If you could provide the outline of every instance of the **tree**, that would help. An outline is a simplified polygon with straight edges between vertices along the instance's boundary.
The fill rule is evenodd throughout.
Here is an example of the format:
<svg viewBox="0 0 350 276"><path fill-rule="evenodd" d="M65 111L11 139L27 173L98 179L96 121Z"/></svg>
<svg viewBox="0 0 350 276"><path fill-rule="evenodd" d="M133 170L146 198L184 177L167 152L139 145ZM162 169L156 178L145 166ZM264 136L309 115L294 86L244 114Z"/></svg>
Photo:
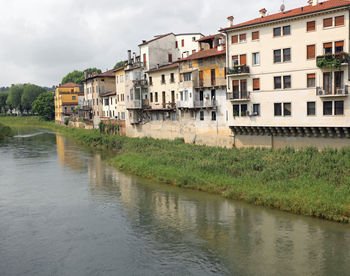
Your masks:
<svg viewBox="0 0 350 276"><path fill-rule="evenodd" d="M114 69L116 69L123 66L124 64L125 66L125 61L120 61L118 62L117 62L113 68Z"/></svg>
<svg viewBox="0 0 350 276"><path fill-rule="evenodd" d="M50 92L43 92L45 93L41 93L33 103L33 107L32 111L37 114L46 121L53 120L55 115L54 96L54 94Z"/></svg>
<svg viewBox="0 0 350 276"><path fill-rule="evenodd" d="M6 103L9 107L11 109L15 108L19 110L21 114L23 109L21 103L21 98L23 93L24 87L24 85L14 85L10 88L8 97Z"/></svg>
<svg viewBox="0 0 350 276"><path fill-rule="evenodd" d="M82 84L82 83L84 80L84 72L82 71L74 70L74 71L69 73L64 77L63 78L61 82L63 84L69 83L70 82L78 84ZM98 73L102 73L103 72L99 69L95 68L89 68L85 70L89 74L96 72Z"/></svg>
<svg viewBox="0 0 350 276"><path fill-rule="evenodd" d="M42 93L46 92L47 91L43 88L39 86L33 84L29 84L24 86L23 93L21 97L21 104L24 110L26 110L28 113L31 109L32 111L32 105L36 98Z"/></svg>
<svg viewBox="0 0 350 276"><path fill-rule="evenodd" d="M1 92L0 95L0 113L5 112L5 114L8 108L6 103L9 93L7 92Z"/></svg>

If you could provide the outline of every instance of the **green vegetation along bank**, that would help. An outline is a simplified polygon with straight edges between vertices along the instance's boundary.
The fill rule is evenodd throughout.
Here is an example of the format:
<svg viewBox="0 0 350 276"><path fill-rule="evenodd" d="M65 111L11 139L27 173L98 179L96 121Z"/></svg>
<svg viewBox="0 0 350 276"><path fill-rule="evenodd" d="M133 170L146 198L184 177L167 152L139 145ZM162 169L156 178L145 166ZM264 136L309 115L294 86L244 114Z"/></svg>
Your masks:
<svg viewBox="0 0 350 276"><path fill-rule="evenodd" d="M12 129L8 126L6 126L0 123L0 140L2 140L8 137L12 137L13 135Z"/></svg>
<svg viewBox="0 0 350 276"><path fill-rule="evenodd" d="M182 140L169 141L146 138L131 138L120 136L100 134L97 130L84 130L65 127L46 122L42 122L35 118L22 118L6 117L0 119L4 123L11 126L18 126L22 125L49 128L71 136L81 143L89 146L117 151L114 158L108 161L120 170L143 177L178 186L220 194L228 198L240 200L257 205L264 206L294 213L346 223L350 223L350 148L338 149L326 149L321 152L314 148L308 148L298 151L290 148L275 151L267 149L227 149L184 144Z"/></svg>

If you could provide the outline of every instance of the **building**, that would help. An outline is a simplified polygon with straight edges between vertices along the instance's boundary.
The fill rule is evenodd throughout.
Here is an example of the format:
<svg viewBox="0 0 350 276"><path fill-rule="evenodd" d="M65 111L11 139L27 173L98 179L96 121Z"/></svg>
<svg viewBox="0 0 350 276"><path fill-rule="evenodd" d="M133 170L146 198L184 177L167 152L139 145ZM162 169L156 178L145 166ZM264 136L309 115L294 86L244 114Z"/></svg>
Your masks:
<svg viewBox="0 0 350 276"><path fill-rule="evenodd" d="M266 9L261 9L258 18L243 23L233 24L233 16L228 18L229 26L220 30L226 36L227 52L227 99L231 104L228 124L234 134L236 147L254 146L271 147L275 148L287 146L301 147L309 145L322 147L328 145L342 146L350 144L350 102L348 88L350 81L349 60L348 56L349 46L349 14L350 2L345 0L333 0L320 2L316 0L309 0L306 6L286 11L282 7L282 11L276 14L267 15Z"/></svg>
<svg viewBox="0 0 350 276"><path fill-rule="evenodd" d="M114 70L115 74L116 90L116 98L117 102L116 109L116 116L119 121L125 121L126 115L126 103L125 76L125 68L126 64L124 64L124 65Z"/></svg>
<svg viewBox="0 0 350 276"><path fill-rule="evenodd" d="M109 92L100 95L100 99L102 106L102 113L101 120L112 120L116 119L117 115L116 111L117 109L117 102L116 93L115 91L113 92Z"/></svg>
<svg viewBox="0 0 350 276"><path fill-rule="evenodd" d="M103 107L102 102L101 104L100 96L106 93L112 92L116 92L115 81L115 74L112 69L101 74L95 73L89 75L85 74L84 87L85 107L88 107L92 115L93 123L94 127L97 128L100 121L100 117L102 117Z"/></svg>
<svg viewBox="0 0 350 276"><path fill-rule="evenodd" d="M79 98L81 98L85 95L84 94L80 89L80 85L72 83L66 83L66 84L58 86L55 91L55 121L58 122L64 122L64 118L72 115L75 107L79 106ZM80 103L82 102L81 99L80 99Z"/></svg>

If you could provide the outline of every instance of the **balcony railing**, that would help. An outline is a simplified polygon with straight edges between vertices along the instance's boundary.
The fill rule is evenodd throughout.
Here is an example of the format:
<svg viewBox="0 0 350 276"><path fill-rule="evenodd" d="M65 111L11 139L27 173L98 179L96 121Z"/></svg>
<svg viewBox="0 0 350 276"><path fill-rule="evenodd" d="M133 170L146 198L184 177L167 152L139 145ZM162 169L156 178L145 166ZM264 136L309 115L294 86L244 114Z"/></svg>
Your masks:
<svg viewBox="0 0 350 276"><path fill-rule="evenodd" d="M197 108L211 108L216 107L216 100L214 99L210 100L203 100L195 101L195 105L193 105Z"/></svg>
<svg viewBox="0 0 350 276"><path fill-rule="evenodd" d="M349 95L349 87L350 86L346 85L342 88L337 88L333 89L333 92L331 88L317 87L316 89L316 95L322 97L345 97Z"/></svg>
<svg viewBox="0 0 350 276"><path fill-rule="evenodd" d="M226 93L227 100L234 101L249 101L250 99L250 92L246 91L241 91L239 92L232 92Z"/></svg>
<svg viewBox="0 0 350 276"><path fill-rule="evenodd" d="M139 87L142 86L140 87L146 86L148 85L148 81L144 79L140 80L133 80L133 83L135 87Z"/></svg>
<svg viewBox="0 0 350 276"><path fill-rule="evenodd" d="M224 77L217 77L214 79L209 78L207 79L199 79L198 84L198 88L207 87L224 86L226 86L226 78Z"/></svg>
<svg viewBox="0 0 350 276"><path fill-rule="evenodd" d="M141 109L142 107L142 101L140 100L129 100L131 101L127 101L126 106L127 109Z"/></svg>
<svg viewBox="0 0 350 276"><path fill-rule="evenodd" d="M245 65L236 65L234 66L226 69L227 73L227 75L237 75L246 74L250 74L250 70L249 66Z"/></svg>
<svg viewBox="0 0 350 276"><path fill-rule="evenodd" d="M349 63L350 59L350 57L348 53L342 52L340 53L332 54L328 54L320 56L317 57L316 62L317 66L320 68L328 68L332 67L334 68L338 68L344 63Z"/></svg>

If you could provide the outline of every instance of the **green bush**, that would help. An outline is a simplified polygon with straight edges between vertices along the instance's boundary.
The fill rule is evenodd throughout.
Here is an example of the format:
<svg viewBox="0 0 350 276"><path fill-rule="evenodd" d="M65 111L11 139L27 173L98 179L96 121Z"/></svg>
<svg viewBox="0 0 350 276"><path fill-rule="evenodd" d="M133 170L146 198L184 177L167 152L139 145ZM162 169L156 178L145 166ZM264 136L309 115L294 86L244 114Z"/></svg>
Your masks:
<svg viewBox="0 0 350 276"><path fill-rule="evenodd" d="M67 127L68 126L70 118L69 120L69 117L65 117L64 119L64 123Z"/></svg>

